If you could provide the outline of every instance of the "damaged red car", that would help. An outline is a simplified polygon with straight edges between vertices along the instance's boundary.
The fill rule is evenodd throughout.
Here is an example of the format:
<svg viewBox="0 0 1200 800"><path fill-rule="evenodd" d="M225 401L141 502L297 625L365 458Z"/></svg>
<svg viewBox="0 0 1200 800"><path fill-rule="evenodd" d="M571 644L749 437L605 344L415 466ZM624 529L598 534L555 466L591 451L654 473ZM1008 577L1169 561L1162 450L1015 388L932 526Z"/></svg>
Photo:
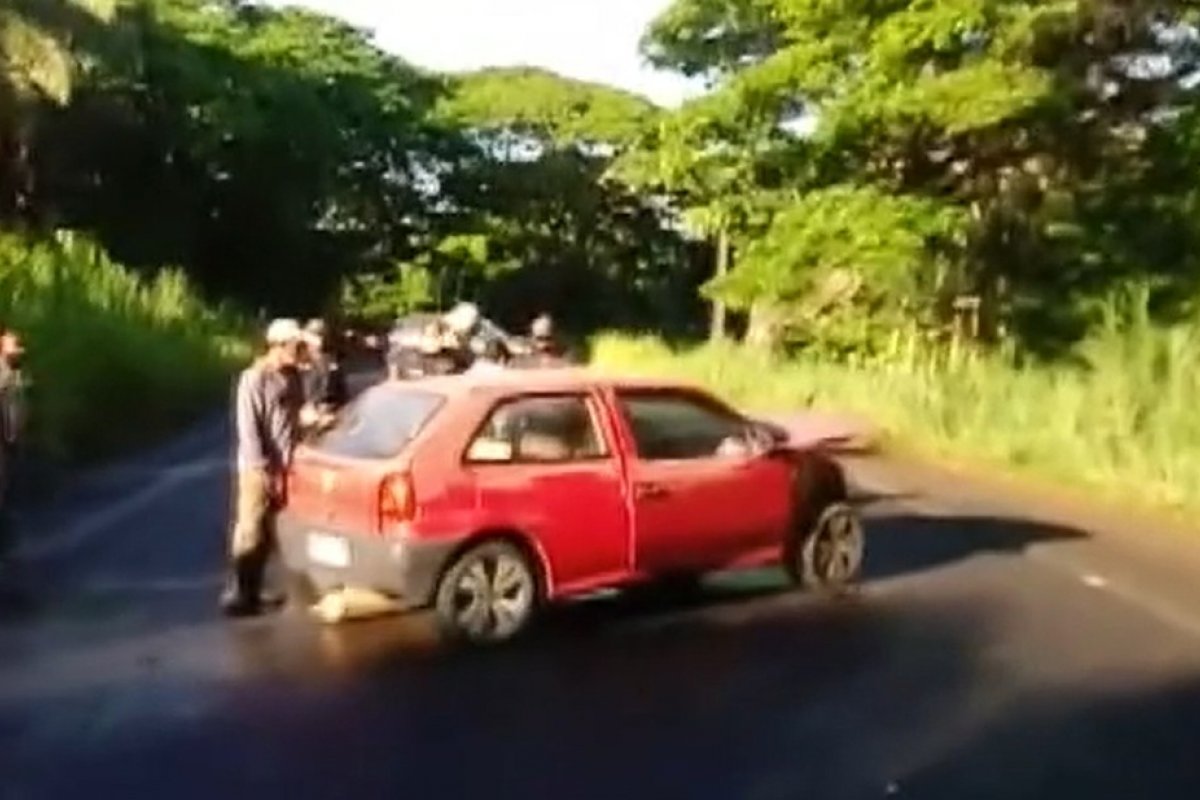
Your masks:
<svg viewBox="0 0 1200 800"><path fill-rule="evenodd" d="M849 502L842 468L821 447L794 442L783 428L747 417L701 389L668 381L610 377L585 370L568 369L457 376L380 384L364 392L325 433L300 449L289 481L289 504L280 519L279 536L286 567L319 592L353 586L385 593L409 608L432 607L446 633L476 644L508 640L526 628L544 604L606 588L696 577L710 571L780 564L798 587L837 591L858 579L865 549L862 524Z"/></svg>

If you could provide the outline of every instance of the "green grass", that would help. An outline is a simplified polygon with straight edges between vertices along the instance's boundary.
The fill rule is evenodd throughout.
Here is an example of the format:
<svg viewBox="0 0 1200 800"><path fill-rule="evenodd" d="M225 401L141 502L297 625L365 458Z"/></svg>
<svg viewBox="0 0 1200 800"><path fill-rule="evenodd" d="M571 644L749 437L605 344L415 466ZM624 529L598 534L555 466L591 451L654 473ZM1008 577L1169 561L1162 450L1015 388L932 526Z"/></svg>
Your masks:
<svg viewBox="0 0 1200 800"><path fill-rule="evenodd" d="M805 358L777 359L731 345L672 350L653 337L602 335L593 344L593 362L604 367L683 378L705 384L736 403L760 410L786 410L807 407L860 413L881 426L889 438L940 455L1004 465L1072 484L1097 487L1114 496L1166 508L1200 510L1200 368L1200 325L1158 330L1143 321L1119 330L1115 327L1080 346L1074 364L1018 366L1000 355L967 355L938 351L898 338L889 357L857 366Z"/></svg>
<svg viewBox="0 0 1200 800"><path fill-rule="evenodd" d="M162 271L154 279L142 279L112 261L94 243L63 233L55 240L33 240L13 234L0 234L0 322L22 333L27 350L28 376L32 380L30 434L35 450L59 460L89 460L153 440L209 408L228 390L230 371L247 356L241 321L231 311L205 306L178 271Z"/></svg>

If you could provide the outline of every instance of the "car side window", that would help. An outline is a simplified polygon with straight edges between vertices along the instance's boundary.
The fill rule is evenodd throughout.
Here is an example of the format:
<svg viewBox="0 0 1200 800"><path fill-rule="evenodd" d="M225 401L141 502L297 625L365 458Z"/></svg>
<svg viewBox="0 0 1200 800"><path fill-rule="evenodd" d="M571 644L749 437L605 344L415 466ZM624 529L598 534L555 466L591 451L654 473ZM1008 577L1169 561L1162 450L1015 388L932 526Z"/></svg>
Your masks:
<svg viewBox="0 0 1200 800"><path fill-rule="evenodd" d="M745 431L745 422L734 414L685 394L656 392L651 393L620 392L618 396L620 405L633 435L638 457L644 460L682 460L710 458L726 454L725 449L731 441L737 441Z"/></svg>
<svg viewBox="0 0 1200 800"><path fill-rule="evenodd" d="M605 457L607 453L587 400L583 395L527 397L506 401L494 408L468 448L465 459L469 463L563 463L592 460Z"/></svg>

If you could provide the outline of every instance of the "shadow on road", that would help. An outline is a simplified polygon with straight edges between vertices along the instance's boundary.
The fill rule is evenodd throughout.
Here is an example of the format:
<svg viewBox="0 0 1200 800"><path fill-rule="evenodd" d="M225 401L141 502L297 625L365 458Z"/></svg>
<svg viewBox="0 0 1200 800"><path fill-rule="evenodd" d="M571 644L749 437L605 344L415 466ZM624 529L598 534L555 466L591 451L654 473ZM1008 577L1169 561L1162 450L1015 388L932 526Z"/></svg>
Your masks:
<svg viewBox="0 0 1200 800"><path fill-rule="evenodd" d="M1194 754L1196 720L1200 718L1200 673L1188 678L1130 688L1110 688L1092 685L1029 693L1004 705L947 746L935 751L895 778L899 796L930 798L1103 798L1194 798L1200 786L1200 761Z"/></svg>
<svg viewBox="0 0 1200 800"><path fill-rule="evenodd" d="M717 577L696 593L632 593L565 606L552 614L536 637L496 651L449 653L440 646L425 615L386 619L321 629L294 614L230 627L216 620L208 605L180 607L172 591L156 595L168 608L145 619L166 637L156 651L137 638L111 643L105 658L81 660L82 677L60 659L61 678L48 676L0 700L0 737L19 744L0 750L0 771L13 791L40 797L72 797L84 783L91 792L125 797L374 796L435 793L444 797L707 798L1052 797L1057 798L1194 797L1200 768L1188 749L1200 709L1200 674L1180 665L1161 671L1162 654L1136 655L1148 641L1113 642L1106 663L1078 657L1068 645L1054 652L1036 650L1017 633L1030 619L1009 597L964 589L976 576L922 583L920 592L870 593L838 603L784 591L778 571ZM1029 546L1080 537L1080 532L992 518L931 519L906 513L872 518L870 581L945 567L985 553L1018 553ZM103 707L103 737L81 721ZM1125 664L1125 668L1098 670L1095 663Z"/></svg>
<svg viewBox="0 0 1200 800"><path fill-rule="evenodd" d="M930 516L904 513L879 516L869 521L865 575L868 581L905 575L947 566L972 557L989 554L1020 554L1031 546L1073 541L1085 538L1089 535L1077 529L1023 519L985 516Z"/></svg>

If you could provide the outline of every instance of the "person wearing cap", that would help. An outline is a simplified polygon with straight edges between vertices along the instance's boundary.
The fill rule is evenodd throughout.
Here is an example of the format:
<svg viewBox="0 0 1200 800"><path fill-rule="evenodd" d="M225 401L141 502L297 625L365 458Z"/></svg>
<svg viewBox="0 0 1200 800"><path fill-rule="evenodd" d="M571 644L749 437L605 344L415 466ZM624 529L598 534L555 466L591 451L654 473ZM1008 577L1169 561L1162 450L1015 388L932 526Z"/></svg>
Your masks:
<svg viewBox="0 0 1200 800"><path fill-rule="evenodd" d="M541 314L530 325L531 352L514 360L514 367L526 369L556 368L570 366L570 362L565 356L556 339L553 320L548 314Z"/></svg>
<svg viewBox="0 0 1200 800"><path fill-rule="evenodd" d="M258 614L266 602L273 603L275 599L263 597L263 581L267 565L273 553L275 518L284 501L284 482L299 435L299 412L304 399L294 376L304 349L304 334L294 319L275 319L266 330L266 351L242 372L238 379L234 404L236 447L236 479L233 509L234 517L229 543L229 573L221 598L222 609L229 616Z"/></svg>
<svg viewBox="0 0 1200 800"><path fill-rule="evenodd" d="M341 365L336 353L328 347L328 332L325 322L320 319L311 319L303 329L306 348L305 356L299 366L305 401L304 423L318 425L329 418L348 400L348 391Z"/></svg>

